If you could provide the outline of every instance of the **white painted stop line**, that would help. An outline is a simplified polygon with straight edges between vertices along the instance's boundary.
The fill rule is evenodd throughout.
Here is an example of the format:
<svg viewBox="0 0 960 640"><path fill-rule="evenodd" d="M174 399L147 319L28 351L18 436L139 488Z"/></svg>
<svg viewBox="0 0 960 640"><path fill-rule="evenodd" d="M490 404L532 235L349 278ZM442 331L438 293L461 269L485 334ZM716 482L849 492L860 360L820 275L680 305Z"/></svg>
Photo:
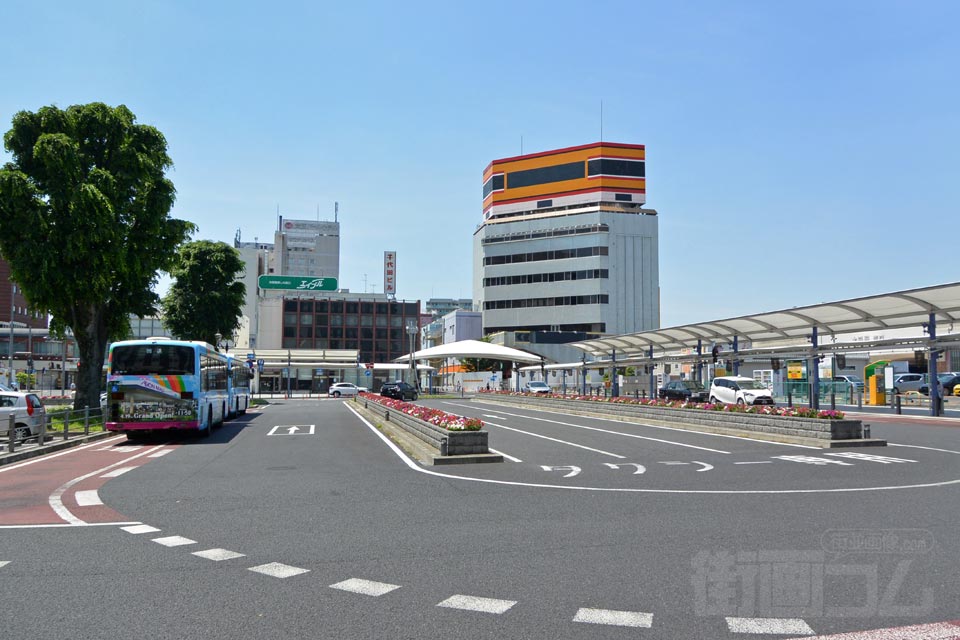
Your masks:
<svg viewBox="0 0 960 640"><path fill-rule="evenodd" d="M77 491L75 495L78 506L94 506L103 504L98 494L98 490L87 490L83 491Z"/></svg>
<svg viewBox="0 0 960 640"><path fill-rule="evenodd" d="M498 614L502 614L516 604L516 601L502 600L464 595L457 594L437 604L436 606L450 608Z"/></svg>
<svg viewBox="0 0 960 640"><path fill-rule="evenodd" d="M728 617L726 619L730 631L736 633L767 634L790 634L811 635L815 633L803 619L769 618L750 618Z"/></svg>
<svg viewBox="0 0 960 640"><path fill-rule="evenodd" d="M653 614L649 613L586 608L580 608L573 620L575 622L619 626L643 628L650 628L652 625Z"/></svg>
<svg viewBox="0 0 960 640"><path fill-rule="evenodd" d="M332 588L349 592L378 597L400 588L400 585L396 585L385 583L360 579L350 579L335 584L329 585Z"/></svg>

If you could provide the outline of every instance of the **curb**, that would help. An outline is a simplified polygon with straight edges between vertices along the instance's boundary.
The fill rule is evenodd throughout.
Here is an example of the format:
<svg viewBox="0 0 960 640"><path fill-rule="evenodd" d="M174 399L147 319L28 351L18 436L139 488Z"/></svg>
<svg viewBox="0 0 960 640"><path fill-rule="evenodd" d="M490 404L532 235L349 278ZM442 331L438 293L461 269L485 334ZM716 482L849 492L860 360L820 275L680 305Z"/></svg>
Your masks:
<svg viewBox="0 0 960 640"><path fill-rule="evenodd" d="M79 435L66 440L61 440L48 443L28 450L11 453L0 453L0 466L42 456L46 454L71 448L92 442L117 436L118 434L114 432L101 432L85 436Z"/></svg>

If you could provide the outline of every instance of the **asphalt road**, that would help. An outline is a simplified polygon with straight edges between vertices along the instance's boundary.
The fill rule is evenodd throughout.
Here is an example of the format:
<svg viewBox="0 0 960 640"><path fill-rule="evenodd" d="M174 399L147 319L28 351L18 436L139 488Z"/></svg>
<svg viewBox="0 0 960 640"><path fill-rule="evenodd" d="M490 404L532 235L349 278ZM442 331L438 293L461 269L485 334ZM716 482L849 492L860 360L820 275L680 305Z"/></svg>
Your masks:
<svg viewBox="0 0 960 640"><path fill-rule="evenodd" d="M672 638L787 638L943 622L960 618L960 427L955 420L870 416L874 435L890 440L888 448L824 450L451 400L431 401L432 406L486 420L492 447L510 457L502 464L425 467L410 462L342 401L282 401L223 427L209 439L129 445L120 438L23 466L0 467L0 625L4 638Z"/></svg>

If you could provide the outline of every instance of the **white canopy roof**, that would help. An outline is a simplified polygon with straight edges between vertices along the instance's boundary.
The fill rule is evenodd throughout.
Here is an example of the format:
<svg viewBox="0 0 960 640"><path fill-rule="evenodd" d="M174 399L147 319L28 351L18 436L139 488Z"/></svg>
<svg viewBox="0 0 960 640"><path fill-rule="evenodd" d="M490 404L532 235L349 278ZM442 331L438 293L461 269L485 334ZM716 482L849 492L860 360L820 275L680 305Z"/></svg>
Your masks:
<svg viewBox="0 0 960 640"><path fill-rule="evenodd" d="M456 358L482 358L504 360L515 362L538 363L544 359L540 356L516 349L477 340L464 340L456 342L447 343L415 352L413 356L414 360L434 359L451 357ZM396 359L397 362L407 362L411 357L407 355Z"/></svg>

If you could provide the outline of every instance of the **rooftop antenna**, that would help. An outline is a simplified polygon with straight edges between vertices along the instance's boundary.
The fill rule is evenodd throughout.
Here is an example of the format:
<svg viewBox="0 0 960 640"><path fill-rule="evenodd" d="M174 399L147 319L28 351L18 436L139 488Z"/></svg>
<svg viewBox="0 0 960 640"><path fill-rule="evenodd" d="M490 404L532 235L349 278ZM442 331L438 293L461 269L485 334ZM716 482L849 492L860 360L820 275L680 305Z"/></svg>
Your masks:
<svg viewBox="0 0 960 640"><path fill-rule="evenodd" d="M279 232L280 230L281 224L281 220L279 210L279 204L277 204L277 228Z"/></svg>
<svg viewBox="0 0 960 640"><path fill-rule="evenodd" d="M338 220L338 210L339 206L338 202L335 201L335 220L333 221L337 222Z"/></svg>
<svg viewBox="0 0 960 640"><path fill-rule="evenodd" d="M603 138L603 101L601 98L600 103L600 142L602 142Z"/></svg>

